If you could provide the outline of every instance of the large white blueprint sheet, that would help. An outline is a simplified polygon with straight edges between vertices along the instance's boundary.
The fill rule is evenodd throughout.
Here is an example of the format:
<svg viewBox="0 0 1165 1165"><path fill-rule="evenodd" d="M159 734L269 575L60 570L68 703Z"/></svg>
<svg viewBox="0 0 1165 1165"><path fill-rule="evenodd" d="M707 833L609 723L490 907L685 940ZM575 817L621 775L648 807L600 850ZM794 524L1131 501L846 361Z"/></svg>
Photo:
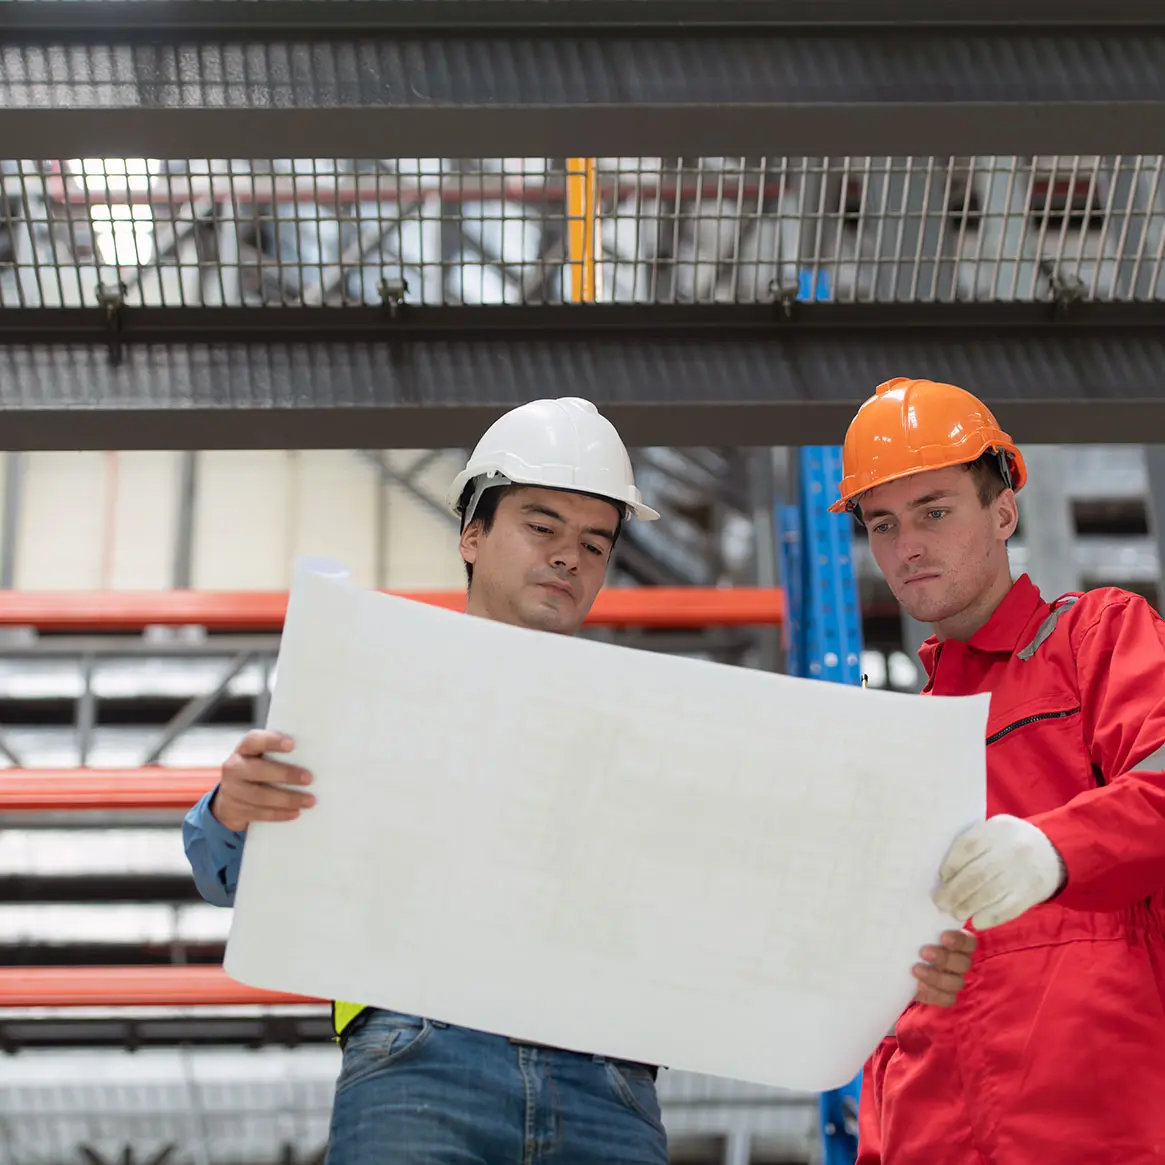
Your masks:
<svg viewBox="0 0 1165 1165"><path fill-rule="evenodd" d="M298 740L292 759L313 771L318 804L292 823L262 823L249 830L225 962L229 975L258 986L381 1006L544 1044L798 1089L828 1089L851 1078L915 992L910 970L920 946L954 923L929 901L942 857L957 832L984 816L986 699L921 698L821 683L519 629L369 591L305 570L293 585L268 723Z"/></svg>

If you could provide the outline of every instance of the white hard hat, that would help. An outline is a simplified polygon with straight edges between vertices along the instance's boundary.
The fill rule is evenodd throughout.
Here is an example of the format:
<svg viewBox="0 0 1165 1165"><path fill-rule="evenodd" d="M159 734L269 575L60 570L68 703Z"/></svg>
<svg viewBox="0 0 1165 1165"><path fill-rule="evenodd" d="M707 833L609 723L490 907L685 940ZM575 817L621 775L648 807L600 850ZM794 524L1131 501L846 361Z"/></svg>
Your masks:
<svg viewBox="0 0 1165 1165"><path fill-rule="evenodd" d="M468 522L483 489L510 484L537 486L599 496L620 505L626 518L655 521L660 514L644 504L636 486L629 455L614 426L587 399L569 398L533 400L502 415L482 436L463 470L455 478L445 499L453 512L459 514L462 495L468 482L477 480L477 488L463 520Z"/></svg>

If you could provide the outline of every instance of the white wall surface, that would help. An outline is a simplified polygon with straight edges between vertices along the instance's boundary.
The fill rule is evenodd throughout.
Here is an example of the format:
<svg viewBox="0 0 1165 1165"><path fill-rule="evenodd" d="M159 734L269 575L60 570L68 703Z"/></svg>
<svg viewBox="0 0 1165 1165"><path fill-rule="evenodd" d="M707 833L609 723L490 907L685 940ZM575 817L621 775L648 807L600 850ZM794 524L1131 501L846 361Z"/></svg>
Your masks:
<svg viewBox="0 0 1165 1165"><path fill-rule="evenodd" d="M191 586L210 590L281 590L289 586L295 559L306 554L345 561L358 584L399 589L461 587L463 580L453 517L444 517L400 485L382 483L376 467L352 451L209 451L198 454L192 534ZM172 587L180 528L181 454L167 451L149 452L40 452L23 455L23 480L15 546L14 586L28 590L157 590ZM459 466L453 454L442 454L426 466L416 483L438 502ZM399 473L406 473L422 454L414 451L389 451L385 460ZM0 507L4 475L0 471Z"/></svg>

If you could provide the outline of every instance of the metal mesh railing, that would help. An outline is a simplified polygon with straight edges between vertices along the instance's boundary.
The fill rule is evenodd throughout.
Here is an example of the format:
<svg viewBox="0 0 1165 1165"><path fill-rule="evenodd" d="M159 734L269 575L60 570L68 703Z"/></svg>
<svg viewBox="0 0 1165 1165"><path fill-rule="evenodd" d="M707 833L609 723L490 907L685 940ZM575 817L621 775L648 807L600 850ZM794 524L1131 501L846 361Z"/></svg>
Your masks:
<svg viewBox="0 0 1165 1165"><path fill-rule="evenodd" d="M1165 212L1160 157L757 158L562 158L197 161L126 159L0 162L0 307L95 305L112 288L129 306L370 305L392 296L413 304L541 304L578 300L581 267L589 269L587 298L618 303L758 303L809 292L845 302L1030 301L1069 295L1098 301L1161 299Z"/></svg>
<svg viewBox="0 0 1165 1165"><path fill-rule="evenodd" d="M77 1081L75 1071L59 1085L0 1085L0 1165L97 1165L126 1161L172 1165L207 1165L220 1162L242 1163L312 1162L321 1160L328 1132L334 1065L313 1050L305 1058L316 1071L295 1073L295 1060L282 1056L283 1080L263 1062L247 1073L244 1060L216 1056L215 1063L230 1076L224 1080L199 1079L176 1057L152 1052L144 1058L158 1067L159 1079L150 1080L145 1071L130 1074L122 1057L110 1056L102 1063L89 1056L92 1082ZM122 1078L115 1083L102 1083L100 1074L113 1068Z"/></svg>
<svg viewBox="0 0 1165 1165"><path fill-rule="evenodd" d="M326 1146L339 1053L334 1049L308 1047L292 1051L273 1049L258 1053L142 1051L133 1055L25 1053L28 1070L0 1075L0 1165L126 1165L318 1165ZM683 1072L665 1072L659 1088L664 1120L676 1159L692 1159L684 1148L745 1129L770 1151L756 1153L756 1160L810 1159L818 1135L817 1097Z"/></svg>

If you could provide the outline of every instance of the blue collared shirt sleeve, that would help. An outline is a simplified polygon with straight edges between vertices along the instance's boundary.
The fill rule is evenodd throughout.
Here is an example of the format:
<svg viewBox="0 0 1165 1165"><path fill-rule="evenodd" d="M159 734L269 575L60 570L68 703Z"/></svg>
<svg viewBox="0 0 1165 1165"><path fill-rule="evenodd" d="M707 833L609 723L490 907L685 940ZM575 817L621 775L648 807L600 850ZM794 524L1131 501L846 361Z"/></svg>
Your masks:
<svg viewBox="0 0 1165 1165"><path fill-rule="evenodd" d="M227 829L211 812L210 803L217 790L217 786L202 797L187 813L183 822L183 837L185 852L191 866L196 887L206 901L217 906L232 906L240 868L246 832L237 832Z"/></svg>

